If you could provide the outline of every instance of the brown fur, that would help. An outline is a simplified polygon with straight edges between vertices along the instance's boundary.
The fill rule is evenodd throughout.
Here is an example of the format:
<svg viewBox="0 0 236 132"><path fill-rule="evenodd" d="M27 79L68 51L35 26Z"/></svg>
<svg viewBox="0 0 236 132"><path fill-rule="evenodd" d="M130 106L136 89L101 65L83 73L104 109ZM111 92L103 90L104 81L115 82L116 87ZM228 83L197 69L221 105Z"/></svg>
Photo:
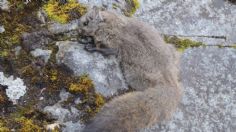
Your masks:
<svg viewBox="0 0 236 132"><path fill-rule="evenodd" d="M152 27L133 18L130 18L118 15L105 11L98 11L97 9L93 9L81 18L81 32L86 35L94 37L95 44L98 50L102 46L109 48L118 49L117 57L120 62L123 74L129 86L136 90L135 92L128 93L115 98L106 104L96 116L92 122L88 124L84 130L84 132L133 132L165 120L169 119L175 110L180 100L182 93L181 86L179 82L178 57L176 50L171 45L165 44L158 32Z"/></svg>

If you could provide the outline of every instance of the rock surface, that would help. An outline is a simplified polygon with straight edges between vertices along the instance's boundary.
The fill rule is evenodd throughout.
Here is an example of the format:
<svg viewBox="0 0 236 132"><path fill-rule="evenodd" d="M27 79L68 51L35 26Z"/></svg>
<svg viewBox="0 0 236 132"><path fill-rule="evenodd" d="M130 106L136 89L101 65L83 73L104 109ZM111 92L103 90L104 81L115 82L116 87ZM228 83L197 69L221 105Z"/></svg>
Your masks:
<svg viewBox="0 0 236 132"><path fill-rule="evenodd" d="M184 132L188 131L195 132L210 132L212 131L219 132L223 131L228 132L232 132L236 131L236 83L235 81L236 77L235 70L236 49L224 48L222 49L214 47L209 47L207 48L195 48L186 50L182 57L181 62L182 79L185 93L180 106L173 119L166 124L161 125L157 125L145 130L147 132L154 132L158 131L167 132ZM215 38L201 37L188 37L205 43L210 45L223 44L231 44L236 43L235 37L236 23L236 6L222 0L205 0L193 1L189 0L181 1L172 1L162 0L158 1L152 0L142 0L142 8L137 12L136 16L141 19L153 25L164 34L168 34L180 36L226 36L227 40Z"/></svg>
<svg viewBox="0 0 236 132"><path fill-rule="evenodd" d="M8 10L9 9L9 5L8 7L9 2L6 0L0 0L0 9L4 10Z"/></svg>
<svg viewBox="0 0 236 132"><path fill-rule="evenodd" d="M80 113L76 108L71 106L72 107L66 108L62 107L63 101L66 101L70 95L71 94L65 91L66 90L61 90L60 95L61 100L60 100L55 104L51 106L48 106L44 108L44 112L51 114L54 119L57 119L57 123L62 126L63 126L62 131L65 132L74 132L79 131L83 129L84 125L79 121Z"/></svg>
<svg viewBox="0 0 236 132"><path fill-rule="evenodd" d="M77 0L81 3L86 5L91 8L94 6L103 7L110 11L113 11L117 13L122 14L122 9L125 10L126 3L125 0ZM117 8L118 7L120 8Z"/></svg>
<svg viewBox="0 0 236 132"><path fill-rule="evenodd" d="M57 54L57 59L59 63L62 63L66 65L71 69L74 71L75 75L81 75L85 73L89 74L89 75L94 82L97 93L98 92L105 96L112 96L112 95L117 93L118 90L123 90L127 89L125 82L117 61L116 60L114 56L109 57L108 59L102 56L101 54L97 53L90 53L84 50L84 45L80 44L76 42L67 41L63 41L61 42L57 42L58 47L59 45L59 50Z"/></svg>
<svg viewBox="0 0 236 132"><path fill-rule="evenodd" d="M195 1L191 0L177 1L161 0L155 1L157 0L142 0L142 5L141 3L142 8L137 12L136 16L141 19L149 23L154 25L161 33L166 34L176 35L183 36L224 36L227 38L226 40L222 39L211 38L205 37L189 37L206 43L211 45L224 43L225 44L229 44L236 43L236 21L235 17L236 11L236 6L230 3L223 0L199 0Z"/></svg>
<svg viewBox="0 0 236 132"><path fill-rule="evenodd" d="M185 132L189 131L194 132L232 132L236 131L236 74L235 70L236 62L236 50L228 48L215 48L211 47L209 48L199 48L189 49L184 53L182 57L181 68L183 84L185 93L183 97L182 102L180 106L173 119L165 125L157 126L151 128L146 130L146 132L153 132L157 131L166 132Z"/></svg>
<svg viewBox="0 0 236 132"><path fill-rule="evenodd" d="M50 50L36 49L30 52L34 57L40 57L45 61L43 62L47 63L52 53L52 51Z"/></svg>
<svg viewBox="0 0 236 132"><path fill-rule="evenodd" d="M74 30L78 29L78 20L74 20L72 21L67 24L54 23L50 25L49 25L48 29L50 32L55 34L64 33Z"/></svg>

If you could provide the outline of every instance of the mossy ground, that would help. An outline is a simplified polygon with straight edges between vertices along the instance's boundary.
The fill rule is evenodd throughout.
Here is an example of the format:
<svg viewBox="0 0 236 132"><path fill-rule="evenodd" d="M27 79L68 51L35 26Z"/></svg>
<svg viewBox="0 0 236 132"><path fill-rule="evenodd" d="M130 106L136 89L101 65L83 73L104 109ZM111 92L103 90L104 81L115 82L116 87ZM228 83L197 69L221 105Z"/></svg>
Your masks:
<svg viewBox="0 0 236 132"><path fill-rule="evenodd" d="M189 39L181 39L175 36L164 36L164 39L166 43L168 43L172 44L176 47L178 51L182 52L186 49L189 48L202 46L206 46L204 43L200 42L193 41Z"/></svg>
<svg viewBox="0 0 236 132"><path fill-rule="evenodd" d="M12 113L8 116L6 116L0 117L0 132L10 132L11 129L15 129L15 131L24 132L41 132L46 131L45 127L44 126L52 122L53 120L54 119L49 119L46 114L41 112L34 109L33 110L31 106L29 107L19 107L16 112Z"/></svg>
<svg viewBox="0 0 236 132"><path fill-rule="evenodd" d="M138 0L125 0L127 4L127 11L125 11L125 15L127 16L131 16L135 13L138 8L140 8L140 4Z"/></svg>
<svg viewBox="0 0 236 132"><path fill-rule="evenodd" d="M39 100L40 93L43 91L45 94L45 98L48 98L58 96L59 92L62 88L65 88L76 96L76 97L81 99L82 103L77 106L82 112L82 120L85 121L89 120L102 107L105 102L105 98L95 92L94 85L91 79L86 74L80 77L74 76L72 71L70 71L67 67L56 63L56 55L58 48L55 43L49 44L46 48L53 51L48 63L40 63L42 62L41 58L35 58L29 53L28 49L24 49L24 46L21 41L21 36L23 32L31 32L40 29L40 22L37 21L36 12L40 7L48 8L47 12L53 11L51 15L47 14L53 19L58 19L63 16L59 16L64 13L70 16L57 21L63 23L81 15L86 12L86 8L71 0L68 5L58 5L57 3L53 6L55 9L52 9L52 4L56 0L50 0L46 3L40 0L30 2L26 5L20 0L10 0L10 12L4 11L0 13L0 22L4 27L6 31L0 34L0 69L7 75L13 75L22 78L27 86L27 95L20 100L18 105L14 106L8 102L6 106L7 98L4 91L0 91L0 106L4 109L5 113L1 108L0 114L2 115L0 118L0 132L2 131L6 132L11 129L24 132L27 131L45 131L44 126L53 121L45 114L38 110L37 104ZM23 48L17 56L15 53L15 46L20 46ZM61 14L55 14L55 10L60 8ZM77 16L72 12L78 12ZM69 103L74 102L74 100L70 100ZM54 39L57 41L57 35ZM73 8L70 12L69 8Z"/></svg>
<svg viewBox="0 0 236 132"><path fill-rule="evenodd" d="M82 15L86 13L86 9L87 10L85 6L79 3L75 0L68 0L68 2L64 4L59 4L61 3L57 1L59 0L49 0L48 3L43 6L43 8L46 12L49 17L51 19L61 23L66 23L71 20L77 18L81 17Z"/></svg>

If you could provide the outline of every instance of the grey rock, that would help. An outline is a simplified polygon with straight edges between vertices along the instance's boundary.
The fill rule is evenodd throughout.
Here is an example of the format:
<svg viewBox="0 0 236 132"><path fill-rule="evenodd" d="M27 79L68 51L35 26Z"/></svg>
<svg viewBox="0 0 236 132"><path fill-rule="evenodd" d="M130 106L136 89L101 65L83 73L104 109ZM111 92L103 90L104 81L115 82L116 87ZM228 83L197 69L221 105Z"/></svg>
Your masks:
<svg viewBox="0 0 236 132"><path fill-rule="evenodd" d="M78 24L79 20L74 20L66 24L54 23L53 23L48 26L48 30L52 33L56 34L63 33L71 31L78 29Z"/></svg>
<svg viewBox="0 0 236 132"><path fill-rule="evenodd" d="M62 89L59 95L61 100L59 101L61 102L65 101L69 98L71 94L68 92L67 93L65 89Z"/></svg>
<svg viewBox="0 0 236 132"><path fill-rule="evenodd" d="M52 51L50 50L36 49L30 52L34 57L40 57L45 61L43 62L47 63L51 55Z"/></svg>
<svg viewBox="0 0 236 132"><path fill-rule="evenodd" d="M64 123L65 126L67 126L63 128L62 131L63 132L82 132L82 131L84 127L84 125L79 122L74 122L74 123L72 121Z"/></svg>
<svg viewBox="0 0 236 132"><path fill-rule="evenodd" d="M78 2L86 5L90 8L95 7L93 6L101 7L105 8L107 10L121 14L122 14L123 11L121 10L125 10L126 6L126 4L125 0L78 0Z"/></svg>
<svg viewBox="0 0 236 132"><path fill-rule="evenodd" d="M24 83L22 79L18 78L14 78L13 76L7 77L5 76L3 72L0 72L0 84L4 86L7 86L6 93L6 94L10 100L11 102L12 100L13 104L16 104L19 99L26 94L27 88Z"/></svg>
<svg viewBox="0 0 236 132"><path fill-rule="evenodd" d="M19 55L21 50L22 50L22 47L20 46L16 46L14 50L15 51L15 55L18 56Z"/></svg>
<svg viewBox="0 0 236 132"><path fill-rule="evenodd" d="M154 132L158 131L165 132L228 132L236 132L236 68L235 70L236 63L236 50L228 48L216 48L210 47L208 48L199 48L189 49L183 54L182 58L181 67L181 71L184 89L185 93L182 99L182 102L178 110L173 118L170 122L166 122L161 125L154 126L146 130L146 132Z"/></svg>
<svg viewBox="0 0 236 132"><path fill-rule="evenodd" d="M5 10L9 10L9 2L6 0L0 0L0 9Z"/></svg>
<svg viewBox="0 0 236 132"><path fill-rule="evenodd" d="M179 1L167 0L142 0L141 7L136 14L136 17L153 25L162 33L165 34L188 36L195 36L194 39L200 41L213 45L214 44L229 44L236 43L236 18L235 20L236 14L236 6L230 3L223 0L196 0L198 1L190 0ZM214 39L206 37L196 37L199 36L226 36L228 40L220 39Z"/></svg>
<svg viewBox="0 0 236 132"><path fill-rule="evenodd" d="M1 26L0 24L0 33L6 32L5 31L5 30L4 26Z"/></svg>
<svg viewBox="0 0 236 132"><path fill-rule="evenodd" d="M93 81L95 85L96 91L104 95L105 96L112 96L112 95L117 93L118 90L122 90L127 89L127 87L123 78L119 65L114 56L105 57L103 56L99 53L91 53L84 50L84 45L80 44L76 42L67 41L63 41L61 42L57 42L57 44L59 48L59 50L57 54L57 59L58 63L62 63L66 65L71 69L74 71L75 75L79 76L85 73L89 75Z"/></svg>
<svg viewBox="0 0 236 132"><path fill-rule="evenodd" d="M33 50L37 49L38 48L42 48L46 45L51 44L49 43L53 42L53 34L46 30L43 30L41 31L29 33L24 33L22 36L22 40L23 48L30 51Z"/></svg>
<svg viewBox="0 0 236 132"><path fill-rule="evenodd" d="M51 114L53 118L57 119L58 121L62 123L66 121L67 120L69 120L70 115L71 117L71 113L68 109L62 108L63 107L59 104L56 104L52 106L48 106L44 108L44 112L50 113Z"/></svg>
<svg viewBox="0 0 236 132"><path fill-rule="evenodd" d="M78 110L74 107L73 106L65 108L61 106L64 100L65 102L70 95L70 93L66 92L63 88L60 92L60 97L61 99L55 104L51 106L47 106L42 110L45 112L49 114L55 119L56 119L56 123L62 126L63 126L62 131L65 132L77 132L82 130L84 126L80 121L78 121L81 114L79 110Z"/></svg>

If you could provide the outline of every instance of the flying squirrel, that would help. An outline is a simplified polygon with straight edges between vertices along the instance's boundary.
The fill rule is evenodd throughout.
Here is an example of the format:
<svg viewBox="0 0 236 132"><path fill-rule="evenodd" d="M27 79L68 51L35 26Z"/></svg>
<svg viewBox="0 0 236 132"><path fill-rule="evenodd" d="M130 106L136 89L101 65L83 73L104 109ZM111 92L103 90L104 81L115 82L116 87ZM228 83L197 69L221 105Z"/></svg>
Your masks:
<svg viewBox="0 0 236 132"><path fill-rule="evenodd" d="M171 44L166 44L158 32L155 28L136 19L120 15L107 11L102 11L97 8L93 8L80 19L79 28L79 32L84 35L92 37L94 41L94 46L89 45L85 48L89 51L98 51L105 55L116 55L120 65L123 74L128 86L135 90L134 92L130 92L114 98L106 104L86 126L83 132L133 132L170 119L175 111L182 97L182 89L179 77L179 56L175 48Z"/></svg>

